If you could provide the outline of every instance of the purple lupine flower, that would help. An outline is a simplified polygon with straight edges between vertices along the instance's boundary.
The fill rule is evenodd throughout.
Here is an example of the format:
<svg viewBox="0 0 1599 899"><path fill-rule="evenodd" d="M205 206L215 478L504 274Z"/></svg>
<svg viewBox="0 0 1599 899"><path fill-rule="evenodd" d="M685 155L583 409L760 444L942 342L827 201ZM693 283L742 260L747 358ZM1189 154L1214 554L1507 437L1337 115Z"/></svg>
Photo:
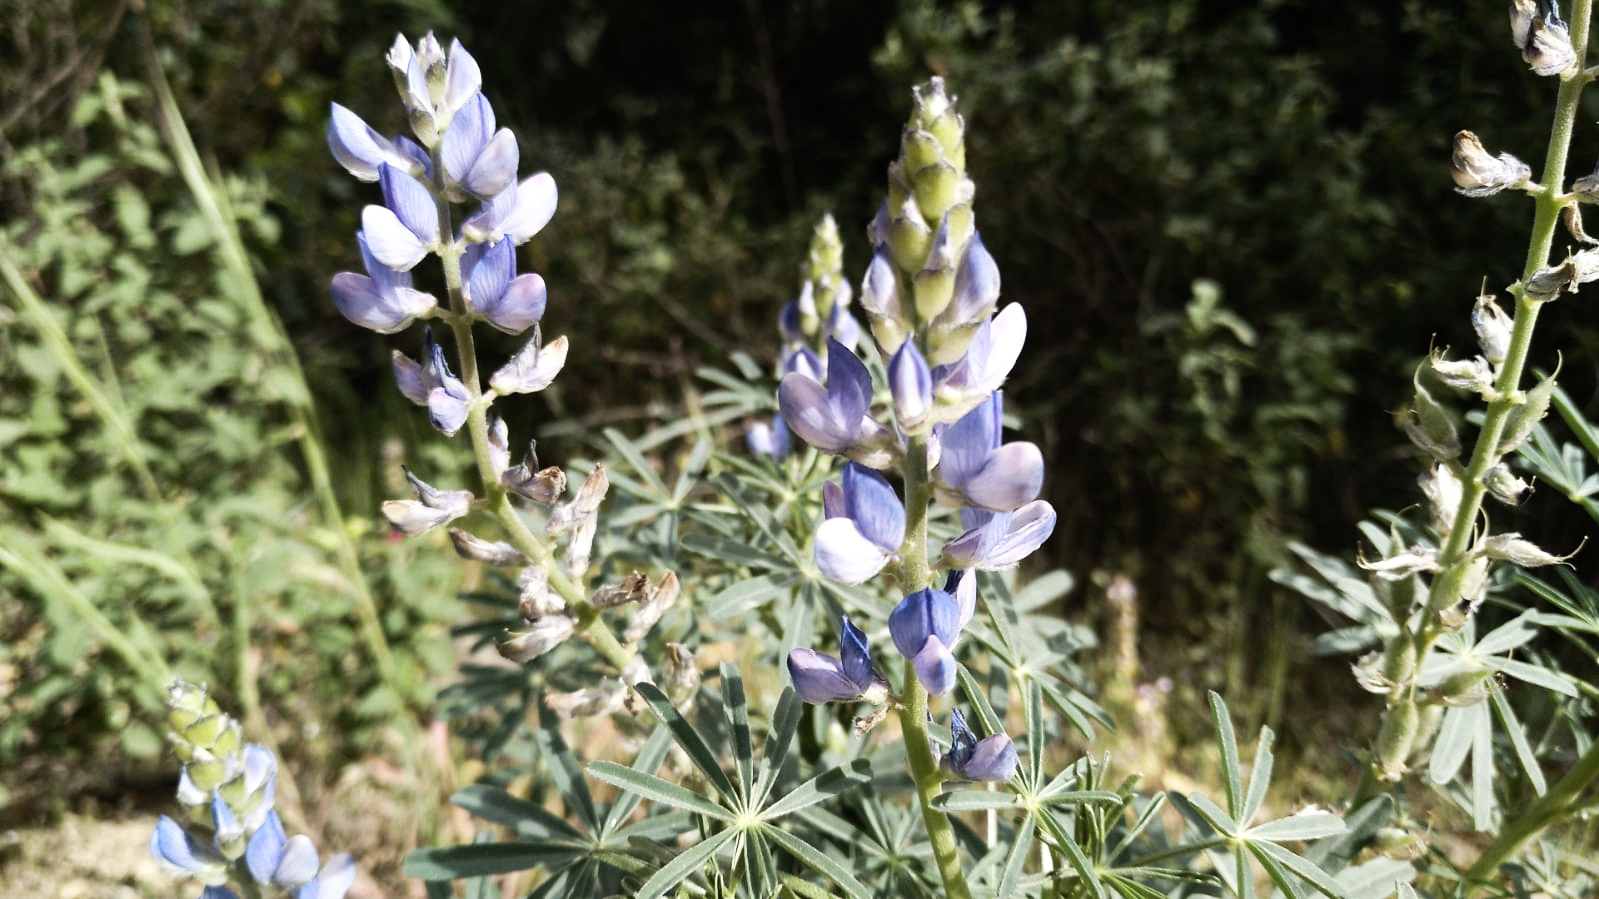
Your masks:
<svg viewBox="0 0 1599 899"><path fill-rule="evenodd" d="M336 308L351 322L382 334L391 334L405 329L418 317L428 314L436 307L437 301L432 295L412 288L412 277L408 271L398 271L383 264L371 253L365 234L357 233L357 239L367 275L345 272L338 273L332 278L331 289Z"/></svg>
<svg viewBox="0 0 1599 899"><path fill-rule="evenodd" d="M400 169L385 163L379 165L379 179L383 189L384 205L367 205L362 214L362 230L372 255L385 266L401 271L408 271L439 245L439 218L434 198L426 186Z"/></svg>
<svg viewBox="0 0 1599 899"><path fill-rule="evenodd" d="M905 434L920 433L929 420L933 402L931 373L924 358L912 340L905 340L891 358L887 370L888 379L898 427Z"/></svg>
<svg viewBox="0 0 1599 899"><path fill-rule="evenodd" d="M963 603L956 595L946 591L924 588L905 597L889 615L890 633L897 648L903 656L912 661L919 681L932 695L943 695L952 690L956 682L958 666L952 651L961 631L970 620L974 611L974 603ZM959 593L961 578L957 572L952 572L951 581Z"/></svg>
<svg viewBox="0 0 1599 899"><path fill-rule="evenodd" d="M809 444L822 451L860 459L863 455L878 461L874 456L886 436L885 429L869 416L872 388L871 376L864 365L852 352L830 338L827 362L827 384L825 388L809 376L796 372L787 373L779 384L779 406L785 421L791 429Z"/></svg>
<svg viewBox="0 0 1599 899"><path fill-rule="evenodd" d="M805 702L816 704L829 702L862 700L872 703L881 703L887 698L888 683L876 674L865 634L845 616L842 620L841 653L839 659L800 646L790 651L787 662L797 695Z"/></svg>
<svg viewBox="0 0 1599 899"><path fill-rule="evenodd" d="M996 390L983 402L942 432L937 477L942 500L957 506L973 506L994 511L1013 511L1036 498L1042 487L1044 464L1040 448L1029 442L1002 443L1002 392Z"/></svg>
<svg viewBox="0 0 1599 899"><path fill-rule="evenodd" d="M791 449L788 429L780 414L774 416L771 423L759 422L752 423L746 431L746 446L752 454L767 457L780 462L787 458Z"/></svg>
<svg viewBox="0 0 1599 899"><path fill-rule="evenodd" d="M425 329L423 350L420 363L412 360L397 350L392 353L393 366L397 384L402 394L417 404L428 407L431 424L447 436L453 436L466 421L470 396L465 385L450 371L440 346L433 341L430 329Z"/></svg>
<svg viewBox="0 0 1599 899"><path fill-rule="evenodd" d="M462 235L473 241L495 241L508 237L514 245L521 245L539 232L552 218L557 206L558 193L554 179L547 173L541 172L508 187L484 202L482 211L463 222Z"/></svg>
<svg viewBox="0 0 1599 899"><path fill-rule="evenodd" d="M361 181L372 182L379 180L379 167L385 163L416 177L427 176L431 164L426 151L403 135L391 140L378 133L354 112L336 103L332 103L327 135L330 151L342 166Z"/></svg>
<svg viewBox="0 0 1599 899"><path fill-rule="evenodd" d="M873 577L898 553L905 538L906 515L903 503L883 475L851 461L842 472L842 485L829 481L824 486L824 506L828 517L816 530L814 557L824 575L842 583L861 584Z"/></svg>
<svg viewBox="0 0 1599 899"><path fill-rule="evenodd" d="M211 886L220 886L228 881L228 861L212 846L199 841L174 819L166 815L161 815L149 843L150 854L160 867L172 874L199 879Z"/></svg>
<svg viewBox="0 0 1599 899"><path fill-rule="evenodd" d="M491 244L471 244L465 252L461 262L467 305L476 313L483 316L493 327L510 334L521 334L537 323L544 313L547 300L547 289L543 278L537 274L517 274L515 251L511 240L503 238Z"/></svg>
<svg viewBox="0 0 1599 899"><path fill-rule="evenodd" d="M1022 305L1013 303L1007 306L996 315L980 324L961 359L949 365L936 367L932 373L941 405L958 409L962 414L1002 386L1017 361L1026 339L1027 323Z"/></svg>
<svg viewBox="0 0 1599 899"><path fill-rule="evenodd" d="M319 855L311 839L303 834L288 838L275 812L251 838L245 856L247 867L255 881L260 884L270 883L281 888L294 891L295 899L341 899L353 884L356 873L352 857L347 853L339 853L318 871Z"/></svg>
<svg viewBox="0 0 1599 899"><path fill-rule="evenodd" d="M960 514L965 531L943 547L944 558L957 567L984 570L998 570L1013 566L1036 550L1052 533L1056 523L1056 512L1047 501L1035 500L1012 511L998 512L964 507Z"/></svg>
<svg viewBox="0 0 1599 899"><path fill-rule="evenodd" d="M956 708L952 713L951 727L952 741L950 749L940 760L940 767L954 776L968 780L988 782L1006 782L1014 776L1018 763L1017 751L1012 740L1003 733L990 735L979 742L967 727L962 713Z"/></svg>
<svg viewBox="0 0 1599 899"><path fill-rule="evenodd" d="M482 199L491 199L516 183L519 152L515 135L508 129L496 130L494 113L487 99L479 92L465 104L443 135L441 151L450 199L460 201L472 196Z"/></svg>

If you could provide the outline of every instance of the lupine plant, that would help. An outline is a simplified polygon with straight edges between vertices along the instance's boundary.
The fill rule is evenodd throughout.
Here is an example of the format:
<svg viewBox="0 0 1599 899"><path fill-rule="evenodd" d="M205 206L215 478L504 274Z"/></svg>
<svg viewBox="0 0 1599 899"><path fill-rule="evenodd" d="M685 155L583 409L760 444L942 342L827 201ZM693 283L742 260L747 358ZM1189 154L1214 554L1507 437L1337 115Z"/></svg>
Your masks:
<svg viewBox="0 0 1599 899"><path fill-rule="evenodd" d="M421 348L392 353L396 385L443 437L469 443L479 482L469 490L405 468L412 495L381 506L396 533L415 538L446 527L457 554L492 570L468 599L486 610L457 633L495 646L509 667L471 666L443 702L488 772L452 800L485 824L472 844L416 851L406 869L443 896L454 878L536 896L1251 896L1584 895L1593 865L1547 833L1590 808L1599 755L1582 722L1594 694L1535 642L1542 631L1599 634L1599 602L1579 583L1531 585L1562 610L1491 617L1518 597L1499 568L1553 566L1568 558L1489 525L1484 498L1519 505L1531 491L1515 460L1576 496L1596 491L1539 422L1559 394L1551 374L1521 387L1539 307L1599 276L1599 248L1548 261L1558 223L1584 243L1579 204L1599 199L1594 176L1565 187L1565 158L1583 85L1590 0L1576 0L1569 26L1549 0L1514 0L1511 36L1534 72L1560 81L1555 127L1540 181L1512 155L1492 156L1470 131L1456 137L1453 178L1468 197L1525 191L1537 204L1532 246L1509 313L1487 294L1470 306L1481 355L1462 359L1437 350L1419 368L1405 432L1427 458L1422 520L1386 514L1356 569L1302 548L1326 583L1285 570L1278 578L1356 620L1318 645L1341 653L1377 646L1354 670L1387 704L1353 792L1290 813L1269 802L1273 733L1263 727L1248 765L1223 699L1210 694L1222 795L1140 790L1138 776L1112 777L1116 759L1073 754L1071 740L1093 740L1111 724L1073 658L1090 641L1052 606L1071 586L1063 573L1022 579L1016 569L1050 538L1056 523L1039 446L1007 435L1003 384L1024 353L1029 321L1019 304L1002 305L999 261L980 236L962 114L942 78L919 86L867 238L855 320L843 237L831 216L818 224L796 298L779 312L779 380L773 392L714 371L704 419L635 439L606 433L610 462L542 467L532 441L516 461L510 397L547 389L571 353L604 338L544 340L543 323L559 316L559 286L519 270L518 249L552 222L558 199L552 175L519 176L521 144L497 121L474 60L459 42L397 38L387 56L411 134L387 138L354 111L334 105L327 138L337 161L380 191L351 247L363 270L333 276L332 301L351 323ZM171 727L185 771L179 797L210 842L164 817L150 845L162 863L208 882L207 897L274 886L305 896L342 895L354 873L346 855L321 868L309 840L287 837L271 806L277 765L196 687L173 686ZM1464 810L1480 839L1467 854L1414 828L1417 770ZM1436 395L1454 387L1487 401L1469 458L1456 419ZM647 452L743 418L749 455L716 453L706 432L682 453ZM523 342L489 374L473 329L482 322ZM1507 681L1536 686L1539 703L1511 706ZM583 764L567 738L575 733L600 756ZM1599 459L1599 439L1584 424L1578 438Z"/></svg>

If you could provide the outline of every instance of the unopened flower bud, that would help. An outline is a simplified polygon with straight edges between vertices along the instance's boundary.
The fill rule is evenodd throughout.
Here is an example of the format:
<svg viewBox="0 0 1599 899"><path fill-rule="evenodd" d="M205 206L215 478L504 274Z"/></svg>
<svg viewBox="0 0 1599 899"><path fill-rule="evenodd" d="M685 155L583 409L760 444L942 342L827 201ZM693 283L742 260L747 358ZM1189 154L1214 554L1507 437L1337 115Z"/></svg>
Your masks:
<svg viewBox="0 0 1599 899"><path fill-rule="evenodd" d="M1511 187L1519 187L1531 177L1531 168L1508 153L1495 158L1487 152L1475 134L1469 131L1461 131L1456 134L1451 166L1453 178L1460 193L1474 197L1490 195Z"/></svg>
<svg viewBox="0 0 1599 899"><path fill-rule="evenodd" d="M1484 476L1483 483L1490 493L1501 501L1511 505L1518 505L1525 500L1532 490L1532 486L1513 472L1507 464L1501 462L1491 467Z"/></svg>
<svg viewBox="0 0 1599 899"><path fill-rule="evenodd" d="M932 406L932 383L930 370L926 362L911 340L905 340L890 359L888 370L888 379L894 406L896 423L905 435L925 434Z"/></svg>
<svg viewBox="0 0 1599 899"><path fill-rule="evenodd" d="M1492 295L1482 295L1477 297L1472 314L1472 323L1478 337L1480 347L1486 360L1495 366L1503 362L1508 351L1513 321L1498 307Z"/></svg>

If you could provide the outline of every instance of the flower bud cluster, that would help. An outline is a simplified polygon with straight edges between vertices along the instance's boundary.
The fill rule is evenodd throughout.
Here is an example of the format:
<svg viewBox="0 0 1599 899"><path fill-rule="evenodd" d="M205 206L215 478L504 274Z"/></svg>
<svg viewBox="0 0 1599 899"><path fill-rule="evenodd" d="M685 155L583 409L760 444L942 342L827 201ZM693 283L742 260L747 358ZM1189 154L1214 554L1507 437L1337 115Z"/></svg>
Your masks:
<svg viewBox="0 0 1599 899"><path fill-rule="evenodd" d="M353 883L356 871L350 855L341 853L319 868L319 857L313 842L302 834L289 839L274 808L277 772L277 758L263 746L244 742L238 722L224 713L203 687L175 679L168 692L170 739L183 766L177 795L191 824L210 829L210 842L201 840L176 819L162 815L148 844L152 856L165 870L204 881L206 899L232 899L237 895L224 885L234 881L252 886L251 895L258 895L260 886L270 885L302 897L341 899Z"/></svg>

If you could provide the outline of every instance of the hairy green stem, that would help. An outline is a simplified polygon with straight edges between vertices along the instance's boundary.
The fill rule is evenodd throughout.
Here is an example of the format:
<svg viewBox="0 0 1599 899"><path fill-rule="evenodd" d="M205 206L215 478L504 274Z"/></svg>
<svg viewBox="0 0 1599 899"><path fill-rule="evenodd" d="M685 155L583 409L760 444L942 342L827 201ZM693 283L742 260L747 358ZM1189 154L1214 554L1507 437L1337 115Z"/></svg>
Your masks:
<svg viewBox="0 0 1599 899"><path fill-rule="evenodd" d="M1517 302L1508 350L1500 367L1472 455L1462 477L1462 494L1448 537L1440 548L1438 560L1442 570L1431 582L1424 621L1414 634L1399 633L1388 646L1387 653L1411 652L1418 665L1436 641L1451 629L1441 619L1439 614L1458 602L1472 560L1471 545L1486 493L1484 478L1501 457L1498 447L1512 413L1526 401L1520 386L1542 302L1528 296L1519 283L1510 289ZM1582 73L1561 81L1539 189L1532 191L1536 215L1522 272L1523 283L1547 265L1562 211L1571 202L1563 190L1568 153L1582 90L1591 78ZM1398 729L1397 722L1417 719L1420 703L1414 676L1397 685L1398 694L1383 714L1383 736ZM1592 0L1575 0L1571 17L1571 34L1578 61L1585 59ZM1382 778L1375 759L1364 771L1354 802L1357 807L1377 794ZM1389 763L1402 763L1405 758L1393 758Z"/></svg>
<svg viewBox="0 0 1599 899"><path fill-rule="evenodd" d="M943 778L931 747L928 723L928 693L919 680L912 659L904 663L902 694L898 714L911 773L915 784L923 821L945 889L946 899L970 899L971 893L960 864L958 847L948 815L933 805ZM907 515L906 539L901 552L901 586L907 593L929 586L931 573L927 552L926 535L927 515L933 492L928 476L928 447L926 437L914 437L909 440L902 467Z"/></svg>

